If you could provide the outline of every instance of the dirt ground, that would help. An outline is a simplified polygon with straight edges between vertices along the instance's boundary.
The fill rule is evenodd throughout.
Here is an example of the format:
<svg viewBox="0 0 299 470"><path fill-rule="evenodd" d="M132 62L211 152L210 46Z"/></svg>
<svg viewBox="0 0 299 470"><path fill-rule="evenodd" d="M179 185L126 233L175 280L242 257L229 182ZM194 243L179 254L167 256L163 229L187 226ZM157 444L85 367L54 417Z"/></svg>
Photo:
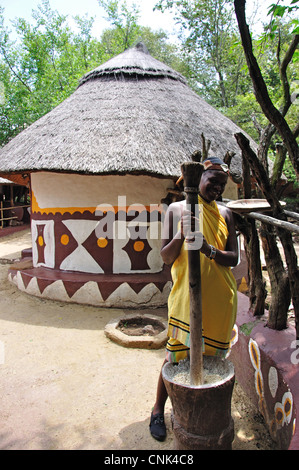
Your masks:
<svg viewBox="0 0 299 470"><path fill-rule="evenodd" d="M164 357L164 350L149 350L125 348L108 339L104 333L104 328L110 320L131 312L115 309L107 309L63 303L33 297L21 292L7 280L9 261L18 258L21 250L31 246L30 232L26 230L0 239L0 390L1 398L0 421L0 449L9 450L173 450L173 441L170 416L171 405L168 399L166 415L168 434L166 441L159 443L149 435L149 418L155 398L157 380ZM265 450L276 449L261 418L237 382L233 394L232 410L235 426L234 450ZM166 309L157 309L150 312L166 318Z"/></svg>

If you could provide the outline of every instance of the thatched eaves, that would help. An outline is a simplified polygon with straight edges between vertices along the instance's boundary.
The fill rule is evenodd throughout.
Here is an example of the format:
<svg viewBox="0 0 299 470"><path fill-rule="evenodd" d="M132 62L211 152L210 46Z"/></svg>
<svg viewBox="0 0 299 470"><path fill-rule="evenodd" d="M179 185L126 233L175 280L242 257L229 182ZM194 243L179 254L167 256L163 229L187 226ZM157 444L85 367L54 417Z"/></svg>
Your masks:
<svg viewBox="0 0 299 470"><path fill-rule="evenodd" d="M241 172L241 153L234 137L235 133L241 131L239 127L208 104L190 89L181 75L150 56L148 52L139 45L122 53L84 76L78 88L70 97L19 134L0 150L0 174L15 173L26 173L37 171L73 172L83 174L146 174L161 177L179 177L181 163L190 159L191 154L201 146L201 134L211 141L210 153L224 157L227 151L235 152L231 167L234 172Z"/></svg>

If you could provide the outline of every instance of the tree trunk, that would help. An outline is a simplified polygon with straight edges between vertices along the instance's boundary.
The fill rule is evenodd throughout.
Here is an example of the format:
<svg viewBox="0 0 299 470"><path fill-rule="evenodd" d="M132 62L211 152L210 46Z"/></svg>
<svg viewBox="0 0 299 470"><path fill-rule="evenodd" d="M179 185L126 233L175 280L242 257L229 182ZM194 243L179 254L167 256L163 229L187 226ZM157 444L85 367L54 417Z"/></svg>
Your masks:
<svg viewBox="0 0 299 470"><path fill-rule="evenodd" d="M255 153L251 148L248 139L241 133L235 134L238 144L248 160L253 173L262 191L270 205L273 211L273 216L280 220L287 221L287 217L281 207L275 191L272 187L268 176L264 167L258 159ZM288 269L288 273L291 296L295 313L296 325L296 335L299 339L299 274L297 262L297 257L293 242L291 233L290 232L277 227L276 230L283 246L285 256Z"/></svg>
<svg viewBox="0 0 299 470"><path fill-rule="evenodd" d="M265 287L265 283L263 279L260 258L260 249L258 233L256 227L255 220L249 220L246 225L247 225L246 231L243 231L244 239L244 246L247 258L249 273L249 288L250 310L254 316L259 316L264 315L265 305L265 300L267 293Z"/></svg>
<svg viewBox="0 0 299 470"><path fill-rule="evenodd" d="M265 288L265 284L263 280L260 258L260 247L257 229L256 228L256 224L254 220L247 220L239 216L235 216L236 225L244 237L244 245L248 266L249 290L250 310L254 316L259 316L264 314L265 304L265 300L267 293ZM243 189L244 187L244 199L251 199L251 175L250 166L245 154L242 150Z"/></svg>
<svg viewBox="0 0 299 470"><path fill-rule="evenodd" d="M279 250L277 246L275 229L268 225L262 224L261 226L260 233L267 269L269 276L271 288L271 300L269 310L269 316L267 326L272 329L279 330L285 329L287 326L288 311L290 303L290 294L289 279L282 262Z"/></svg>
<svg viewBox="0 0 299 470"><path fill-rule="evenodd" d="M296 338L299 339L299 272L298 268L296 251L295 250L291 233L281 229L277 229L277 232L283 247L287 265L288 269L288 274L290 285L291 296L294 309L295 316L296 332Z"/></svg>

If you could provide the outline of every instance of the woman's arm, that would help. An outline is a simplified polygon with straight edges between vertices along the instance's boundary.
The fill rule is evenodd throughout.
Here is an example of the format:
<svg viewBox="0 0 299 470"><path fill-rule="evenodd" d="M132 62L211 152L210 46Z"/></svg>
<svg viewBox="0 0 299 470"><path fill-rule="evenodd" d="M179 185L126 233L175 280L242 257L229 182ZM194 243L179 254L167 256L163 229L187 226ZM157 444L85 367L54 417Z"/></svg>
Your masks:
<svg viewBox="0 0 299 470"><path fill-rule="evenodd" d="M232 212L227 208L222 205L219 209L221 214L224 218L226 222L229 234L227 240L225 250L216 249L216 253L214 258L217 263L224 266L236 266L238 262L238 246L236 233L234 221ZM203 253L207 256L210 256L211 252L211 245L208 244L204 238L203 245L201 251Z"/></svg>
<svg viewBox="0 0 299 470"><path fill-rule="evenodd" d="M184 241L184 236L182 232L182 229L178 228L178 224L181 218L183 210L183 207L182 203L172 203L169 207L166 213L164 222L163 226L162 241L161 254L164 264L171 265L179 255L182 246Z"/></svg>
<svg viewBox="0 0 299 470"><path fill-rule="evenodd" d="M194 226L194 221L189 212L184 210L184 207L182 203L172 203L169 207L166 213L163 229L162 240L161 254L164 264L171 265L179 255L185 238L184 235L184 231L188 232L190 226ZM225 266L236 266L238 259L238 247L236 234L232 212L227 208L223 206L220 210L227 224L229 234L226 245L225 250L221 250L217 249L213 259L219 264ZM209 245L203 236L202 246L200 250L202 253L209 257L211 253L211 245ZM181 221L181 228L178 228L179 221Z"/></svg>

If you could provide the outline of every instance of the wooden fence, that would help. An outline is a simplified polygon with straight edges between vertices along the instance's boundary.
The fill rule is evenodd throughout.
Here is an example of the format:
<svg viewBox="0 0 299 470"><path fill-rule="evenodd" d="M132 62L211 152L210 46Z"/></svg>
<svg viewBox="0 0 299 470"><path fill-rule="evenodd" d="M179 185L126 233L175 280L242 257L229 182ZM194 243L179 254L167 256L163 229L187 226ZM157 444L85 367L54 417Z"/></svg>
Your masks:
<svg viewBox="0 0 299 470"><path fill-rule="evenodd" d="M287 230L291 232L298 233L299 235L299 226L293 223L287 221L283 221L267 215L254 212L250 212L242 215L258 220L261 222ZM291 211L284 210L284 212L287 216L299 221L299 214Z"/></svg>
<svg viewBox="0 0 299 470"><path fill-rule="evenodd" d="M3 229L4 227L4 222L6 221L10 221L15 219L19 219L20 218L16 215L6 216L5 211L13 211L19 208L28 208L31 206L29 205L20 205L8 207L4 207L3 205L3 201L0 201L0 229Z"/></svg>

